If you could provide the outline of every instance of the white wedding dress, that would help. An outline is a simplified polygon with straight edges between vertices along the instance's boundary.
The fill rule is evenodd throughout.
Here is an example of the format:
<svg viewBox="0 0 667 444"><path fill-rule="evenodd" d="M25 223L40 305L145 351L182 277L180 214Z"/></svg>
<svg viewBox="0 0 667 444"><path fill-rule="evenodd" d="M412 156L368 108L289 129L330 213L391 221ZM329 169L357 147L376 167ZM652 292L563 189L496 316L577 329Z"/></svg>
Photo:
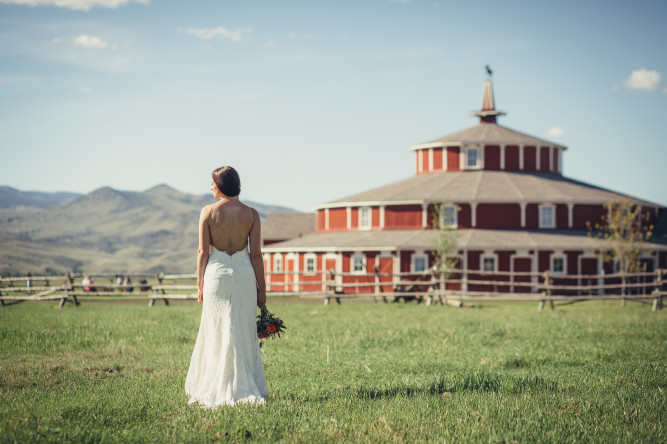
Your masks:
<svg viewBox="0 0 667 444"><path fill-rule="evenodd" d="M212 246L204 276L202 318L185 384L185 389L192 403L197 402L204 407L216 407L222 405L233 405L238 402L263 404L268 394L268 390L256 330L256 298L257 294L256 279L247 248L230 255Z"/></svg>

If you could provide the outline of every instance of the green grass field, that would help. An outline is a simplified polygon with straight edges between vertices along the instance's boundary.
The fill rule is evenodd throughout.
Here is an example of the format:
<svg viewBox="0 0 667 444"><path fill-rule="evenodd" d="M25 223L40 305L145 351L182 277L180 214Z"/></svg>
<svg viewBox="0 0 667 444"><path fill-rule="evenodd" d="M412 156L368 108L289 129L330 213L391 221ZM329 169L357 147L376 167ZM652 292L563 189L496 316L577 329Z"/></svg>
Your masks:
<svg viewBox="0 0 667 444"><path fill-rule="evenodd" d="M54 308L56 303L26 303L0 308L0 442L337 442L665 442L667 438L667 315L642 305L592 302L538 312L535 305L496 305L459 309L450 307L401 304L347 303L339 307L270 300L269 308L288 322L288 334L280 340L267 341L262 351L271 396L265 406L226 407L213 410L188 405L183 386L202 310L196 302L150 308L142 304L85 303L79 307Z"/></svg>

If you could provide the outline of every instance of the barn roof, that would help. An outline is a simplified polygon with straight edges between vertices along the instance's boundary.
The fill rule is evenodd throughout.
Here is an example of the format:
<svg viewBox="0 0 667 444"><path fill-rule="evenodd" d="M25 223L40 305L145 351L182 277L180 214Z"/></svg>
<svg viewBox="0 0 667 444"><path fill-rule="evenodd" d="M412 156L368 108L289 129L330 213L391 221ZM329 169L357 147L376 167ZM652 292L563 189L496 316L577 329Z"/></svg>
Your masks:
<svg viewBox="0 0 667 444"><path fill-rule="evenodd" d="M314 232L316 224L316 215L313 213L291 212L273 212L268 214L266 221L262 224L262 238L265 240L281 240L295 238Z"/></svg>
<svg viewBox="0 0 667 444"><path fill-rule="evenodd" d="M625 196L613 191L555 174L545 173L506 171L482 171L471 171L439 172L418 175L387 185L317 206L316 208L341 207L350 204L356 205L401 204L436 202L479 202L492 203L546 202L557 203L600 204ZM661 206L645 201L634 199L638 204L656 207Z"/></svg>
<svg viewBox="0 0 667 444"><path fill-rule="evenodd" d="M510 145L551 146L566 149L565 146L529 135L494 123L487 123L483 122L474 126L452 134L420 144L410 147L414 150L437 147L474 144L485 145Z"/></svg>
<svg viewBox="0 0 667 444"><path fill-rule="evenodd" d="M386 230L384 231L359 231L316 233L274 244L263 248L264 253L288 251L292 252L305 251L385 251L408 250L434 250L437 231L433 230ZM530 249L548 249L571 250L594 249L605 245L604 241L594 239L588 236L586 231L526 230L458 229L457 248L471 250L501 249L505 250ZM667 250L667 239L645 244L647 248Z"/></svg>

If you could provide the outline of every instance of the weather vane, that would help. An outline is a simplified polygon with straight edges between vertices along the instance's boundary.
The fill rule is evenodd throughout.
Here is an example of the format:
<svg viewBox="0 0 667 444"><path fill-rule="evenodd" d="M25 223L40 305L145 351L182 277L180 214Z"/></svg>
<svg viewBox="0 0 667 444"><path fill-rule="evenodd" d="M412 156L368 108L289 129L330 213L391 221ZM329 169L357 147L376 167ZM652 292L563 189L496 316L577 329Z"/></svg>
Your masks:
<svg viewBox="0 0 667 444"><path fill-rule="evenodd" d="M485 65L486 71L489 77L491 77L493 73L489 65Z"/></svg>

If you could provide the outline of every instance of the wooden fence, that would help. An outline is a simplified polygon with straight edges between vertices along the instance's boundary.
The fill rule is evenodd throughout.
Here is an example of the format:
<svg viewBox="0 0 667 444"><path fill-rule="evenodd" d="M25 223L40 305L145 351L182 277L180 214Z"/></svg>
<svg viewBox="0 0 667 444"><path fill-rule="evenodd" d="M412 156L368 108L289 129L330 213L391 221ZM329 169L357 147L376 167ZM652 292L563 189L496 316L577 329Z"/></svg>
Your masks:
<svg viewBox="0 0 667 444"><path fill-rule="evenodd" d="M525 272L489 272L453 269L440 274L430 270L417 273L339 273L332 270L320 270L313 273L294 272L266 273L268 295L296 295L300 297L321 298L327 306L332 300L339 304L346 298L367 298L385 302L410 301L456 305L475 302L536 302L541 311L547 302L551 307L589 300L620 300L623 305L628 301L651 304L654 311L662 308L664 297L667 293L664 278L666 270L628 274L573 275ZM134 274L99 273L95 274L70 273L64 276L18 277L0 278L0 302L4 305L26 301L60 301L60 308L67 303L80 304L80 298L145 299L152 307L158 299L169 305L169 300L196 300L196 275ZM93 284L85 284L81 281L86 276L93 280Z"/></svg>

